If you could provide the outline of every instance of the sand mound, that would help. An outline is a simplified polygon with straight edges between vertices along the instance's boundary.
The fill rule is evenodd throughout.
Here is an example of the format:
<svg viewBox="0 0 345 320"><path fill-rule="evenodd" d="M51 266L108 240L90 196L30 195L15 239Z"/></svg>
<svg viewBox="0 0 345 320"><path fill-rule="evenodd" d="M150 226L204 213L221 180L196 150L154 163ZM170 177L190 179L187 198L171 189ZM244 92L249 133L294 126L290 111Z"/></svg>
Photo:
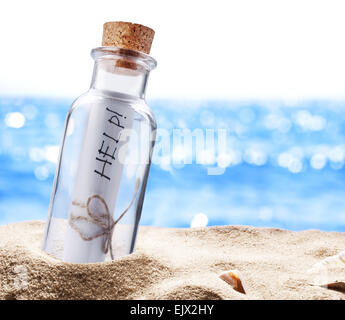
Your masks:
<svg viewBox="0 0 345 320"><path fill-rule="evenodd" d="M295 232L277 229L232 226L195 229L176 229L145 227L140 227L136 253L115 261L88 265L63 263L49 256L40 250L44 226L44 222L33 221L0 226L0 299L345 299L344 293L312 285L307 271L311 266L325 257L336 254L344 249L345 233L311 231ZM230 269L237 269L241 272L247 294L237 292L219 278L219 274ZM341 269L327 275L330 280L345 280L345 269Z"/></svg>

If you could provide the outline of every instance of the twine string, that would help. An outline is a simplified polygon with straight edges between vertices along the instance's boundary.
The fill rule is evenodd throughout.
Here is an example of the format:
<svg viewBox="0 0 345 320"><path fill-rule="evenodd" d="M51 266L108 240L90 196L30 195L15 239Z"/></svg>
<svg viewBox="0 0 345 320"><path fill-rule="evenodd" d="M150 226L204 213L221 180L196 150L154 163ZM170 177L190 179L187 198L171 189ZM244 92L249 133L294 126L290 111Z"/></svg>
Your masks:
<svg viewBox="0 0 345 320"><path fill-rule="evenodd" d="M133 196L130 202L127 207L115 221L110 212L107 204L103 197L97 194L90 196L87 200L86 205L80 202L76 201L72 201L72 205L86 209L87 216L77 216L70 212L69 223L70 227L75 230L84 241L90 241L100 237L104 236L104 240L102 244L102 251L106 254L109 250L112 261L114 259L114 255L112 245L112 240L114 229L116 225L126 214L133 204L137 195L140 185L140 180L139 177L136 181L135 191ZM82 221L87 222L98 226L102 230L90 236L84 234L82 230L78 227L76 223ZM93 199L98 199L103 205L106 212L101 214L91 211L90 204Z"/></svg>

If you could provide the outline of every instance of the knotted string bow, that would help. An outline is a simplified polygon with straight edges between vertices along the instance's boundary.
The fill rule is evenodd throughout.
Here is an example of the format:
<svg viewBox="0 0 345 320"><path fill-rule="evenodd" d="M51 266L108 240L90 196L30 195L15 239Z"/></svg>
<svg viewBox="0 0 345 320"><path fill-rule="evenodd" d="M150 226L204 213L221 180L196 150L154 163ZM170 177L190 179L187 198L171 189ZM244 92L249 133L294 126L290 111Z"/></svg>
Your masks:
<svg viewBox="0 0 345 320"><path fill-rule="evenodd" d="M76 216L71 211L69 219L69 224L80 236L83 240L88 241L104 236L104 240L102 246L102 251L106 254L109 250L112 261L114 257L112 246L112 240L114 229L117 223L121 220L131 207L134 202L140 186L140 179L138 178L136 182L135 192L128 206L127 207L116 220L114 220L109 210L108 206L106 202L101 196L97 194L90 196L87 200L86 205L82 203L76 201L72 201L72 205L87 209L86 210L88 216ZM86 222L96 225L100 227L100 231L90 236L84 234L83 231L76 224L81 221ZM100 214L91 210L90 202L94 199L98 199L102 203L104 207L105 213Z"/></svg>

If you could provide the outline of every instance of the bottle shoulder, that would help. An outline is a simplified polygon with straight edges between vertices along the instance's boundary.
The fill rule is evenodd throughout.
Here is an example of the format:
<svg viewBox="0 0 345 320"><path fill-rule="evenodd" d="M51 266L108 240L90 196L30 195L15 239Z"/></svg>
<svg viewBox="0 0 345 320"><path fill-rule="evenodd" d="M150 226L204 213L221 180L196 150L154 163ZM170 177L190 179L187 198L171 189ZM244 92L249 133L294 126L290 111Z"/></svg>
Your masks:
<svg viewBox="0 0 345 320"><path fill-rule="evenodd" d="M147 119L151 124L152 127L157 128L156 121L154 114L152 110L145 100L136 97L120 94L109 94L103 91L90 89L90 90L79 96L72 104L69 112L73 114L76 110L83 109L87 112L91 110L91 108L98 108L104 106L111 106L116 108L117 106L121 108L125 107L130 108L136 113Z"/></svg>

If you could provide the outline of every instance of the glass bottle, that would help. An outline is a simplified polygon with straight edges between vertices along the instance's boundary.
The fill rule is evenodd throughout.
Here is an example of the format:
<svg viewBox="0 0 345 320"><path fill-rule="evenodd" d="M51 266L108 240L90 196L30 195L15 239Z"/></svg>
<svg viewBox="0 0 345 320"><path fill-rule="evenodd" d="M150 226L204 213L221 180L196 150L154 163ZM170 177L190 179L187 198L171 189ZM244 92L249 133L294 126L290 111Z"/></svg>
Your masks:
<svg viewBox="0 0 345 320"><path fill-rule="evenodd" d="M142 209L155 137L156 123L153 113L145 101L145 91L150 71L156 67L156 61L147 54L135 50L104 46L92 50L91 54L95 62L90 89L73 103L67 116L52 193L42 249L59 259L68 262L81 263L100 262L129 254L134 250L137 231Z"/></svg>

